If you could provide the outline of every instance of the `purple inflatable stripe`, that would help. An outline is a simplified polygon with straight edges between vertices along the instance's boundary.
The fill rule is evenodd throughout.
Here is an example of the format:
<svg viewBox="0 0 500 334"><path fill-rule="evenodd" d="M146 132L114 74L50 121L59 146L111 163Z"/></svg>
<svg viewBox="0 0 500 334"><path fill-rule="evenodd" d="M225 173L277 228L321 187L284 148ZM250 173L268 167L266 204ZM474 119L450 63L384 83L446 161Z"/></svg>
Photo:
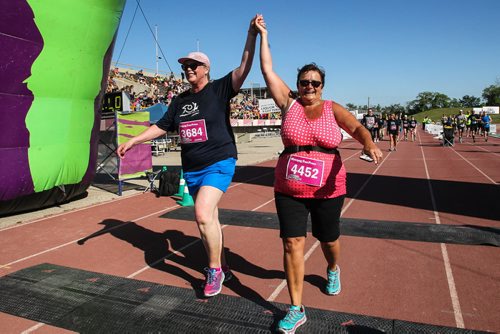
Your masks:
<svg viewBox="0 0 500 334"><path fill-rule="evenodd" d="M103 59L102 70L101 89L94 101L94 124L92 129L90 141L89 164L86 172L81 183L90 185L95 176L97 163L99 138L101 115L101 109L103 97L107 86L107 82L114 44L116 39L116 32L109 46Z"/></svg>
<svg viewBox="0 0 500 334"><path fill-rule="evenodd" d="M2 12L0 22L0 46L0 62L2 66L0 76L0 124L1 128L0 133L0 201L11 199L35 192L28 159L29 133L26 127L25 120L34 98L32 93L24 82L31 74L31 66L40 53L43 47L43 39L35 24L33 11L25 0L2 1Z"/></svg>

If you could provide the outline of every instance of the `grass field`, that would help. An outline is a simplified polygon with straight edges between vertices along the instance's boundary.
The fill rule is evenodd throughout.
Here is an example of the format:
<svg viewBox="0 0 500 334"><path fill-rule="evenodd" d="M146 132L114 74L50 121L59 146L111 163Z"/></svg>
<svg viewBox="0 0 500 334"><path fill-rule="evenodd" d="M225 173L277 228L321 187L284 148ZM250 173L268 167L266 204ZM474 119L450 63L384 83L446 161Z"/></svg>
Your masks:
<svg viewBox="0 0 500 334"><path fill-rule="evenodd" d="M420 123L422 122L425 116L429 117L435 122L440 121L443 114L448 116L458 114L460 113L460 110L464 110L465 113L472 110L472 108L443 108L439 109L434 109L419 113L414 115L416 120ZM500 123L500 114L491 114L492 122L494 124Z"/></svg>

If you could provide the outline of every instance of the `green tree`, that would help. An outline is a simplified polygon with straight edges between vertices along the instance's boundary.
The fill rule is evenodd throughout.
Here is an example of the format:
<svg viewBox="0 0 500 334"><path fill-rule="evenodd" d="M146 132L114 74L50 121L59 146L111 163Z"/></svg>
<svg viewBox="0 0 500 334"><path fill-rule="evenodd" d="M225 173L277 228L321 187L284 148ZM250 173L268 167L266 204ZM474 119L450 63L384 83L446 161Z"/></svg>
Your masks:
<svg viewBox="0 0 500 334"><path fill-rule="evenodd" d="M413 114L428 110L430 110L432 106L433 94L432 92L422 92L418 94L416 99L409 102L408 103L407 108L410 114Z"/></svg>
<svg viewBox="0 0 500 334"><path fill-rule="evenodd" d="M480 98L474 96L464 95L459 101L462 107L475 107L480 106L481 103Z"/></svg>
<svg viewBox="0 0 500 334"><path fill-rule="evenodd" d="M389 114L393 113L397 114L401 113L405 113L405 107L399 104L393 104L382 108L383 113Z"/></svg>
<svg viewBox="0 0 500 334"><path fill-rule="evenodd" d="M452 108L458 108L463 107L463 104L460 102L462 101L455 98L453 98L450 100L449 107Z"/></svg>
<svg viewBox="0 0 500 334"><path fill-rule="evenodd" d="M483 92L482 96L486 102L487 107L488 106L500 106L500 85L498 84L496 85L492 85L484 89Z"/></svg>
<svg viewBox="0 0 500 334"><path fill-rule="evenodd" d="M418 94L416 99L408 103L407 107L409 114L413 114L432 109L449 107L451 100L447 95L437 92L422 92Z"/></svg>
<svg viewBox="0 0 500 334"><path fill-rule="evenodd" d="M349 103L347 103L346 106L347 109L350 110L357 110L358 108L355 104Z"/></svg>
<svg viewBox="0 0 500 334"><path fill-rule="evenodd" d="M451 99L446 95L441 93L433 93L433 96L431 109L441 108L445 108L449 107Z"/></svg>

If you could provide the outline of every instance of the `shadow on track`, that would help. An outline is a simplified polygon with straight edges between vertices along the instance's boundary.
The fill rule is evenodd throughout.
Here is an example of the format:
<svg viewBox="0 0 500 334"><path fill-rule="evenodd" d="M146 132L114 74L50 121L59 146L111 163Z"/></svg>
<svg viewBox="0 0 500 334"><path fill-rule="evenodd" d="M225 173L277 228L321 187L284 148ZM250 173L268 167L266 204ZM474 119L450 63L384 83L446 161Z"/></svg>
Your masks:
<svg viewBox="0 0 500 334"><path fill-rule="evenodd" d="M430 180L434 194L437 210L441 212L496 221L500 219L500 214L497 201L500 196L499 185L456 181ZM429 180L420 178L410 178L390 176L373 175L364 190L358 195L357 199L379 203L396 205L432 211L434 210L429 194ZM238 182L272 187L274 180L274 167L247 166L237 169L233 182ZM370 174L352 173L347 173L347 198L352 198L363 184L370 178ZM480 206L472 204L470 194L481 194Z"/></svg>
<svg viewBox="0 0 500 334"><path fill-rule="evenodd" d="M206 255L204 247L199 238L187 235L177 230L167 230L161 233L150 230L141 226L134 222L128 222L112 219L106 219L99 223L104 228L76 242L80 245L84 245L90 239L104 235L109 234L118 239L122 240L143 251L145 263L152 268L180 277L190 284L199 299L204 298L202 290L204 280L193 276L181 268L180 266L197 270L205 266ZM281 315L282 311L267 301L255 291L242 284L235 272L237 272L264 279L278 278L282 279L285 277L283 271L268 270L249 262L237 253L231 252L229 248L225 248L226 257L233 273L233 278L224 284L241 297L253 302L277 315Z"/></svg>

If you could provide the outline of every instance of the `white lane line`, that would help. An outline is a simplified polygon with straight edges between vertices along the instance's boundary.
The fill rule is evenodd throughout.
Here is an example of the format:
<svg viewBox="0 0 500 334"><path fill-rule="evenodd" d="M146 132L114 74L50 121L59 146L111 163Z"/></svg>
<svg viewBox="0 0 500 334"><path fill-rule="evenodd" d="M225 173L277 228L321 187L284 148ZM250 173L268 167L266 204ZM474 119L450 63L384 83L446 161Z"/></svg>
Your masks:
<svg viewBox="0 0 500 334"><path fill-rule="evenodd" d="M275 300L281 292L287 285L287 283L286 279L282 280L278 286L266 300L271 302ZM309 259L312 254L320 244L320 242L319 241L315 241L315 242L311 247L306 253L304 256L304 264Z"/></svg>
<svg viewBox="0 0 500 334"><path fill-rule="evenodd" d="M138 193L140 194L135 194L117 198L103 202L90 205L82 208L74 209L67 209L69 210L58 214L56 214L52 215L23 223L12 226L7 227L0 229L0 233L1 232L12 229L21 227L46 220L49 219L55 218L60 216L77 212L85 210L92 209L99 206L111 203L111 202L115 202L134 197L140 195L142 195L142 193Z"/></svg>
<svg viewBox="0 0 500 334"><path fill-rule="evenodd" d="M33 258L44 254L61 248L69 245L74 244L82 238L78 238L69 242L45 250L31 255L2 265L0 265L0 269L3 268L8 267L14 264ZM132 220L130 221L139 221L158 214L180 207L179 204L171 207L158 211L152 213ZM125 226L130 223L125 223L102 231L103 235L109 231Z"/></svg>
<svg viewBox="0 0 500 334"><path fill-rule="evenodd" d="M497 184L497 182L496 182L492 179L476 166L471 162L463 156L454 148L453 147L453 151L466 162L474 168L493 184Z"/></svg>
<svg viewBox="0 0 500 334"><path fill-rule="evenodd" d="M447 244L441 243L441 250L448 284L456 325L459 328L464 328L464 322L461 309L457 291L449 258L446 245ZM441 224L439 214L437 210L437 206L435 200L433 190L425 156L422 145L420 146L424 164L429 190L435 218L436 224ZM421 143L419 139L420 145Z"/></svg>
<svg viewBox="0 0 500 334"><path fill-rule="evenodd" d="M360 154L360 152L356 152L346 158L341 160L344 161L344 162L349 160L355 156L361 155Z"/></svg>
<svg viewBox="0 0 500 334"><path fill-rule="evenodd" d="M127 278L133 278L147 270L152 268L154 267L161 262L171 257L172 256L177 255L182 251L187 248L201 241L201 239L197 239L188 244L187 244L171 253L155 261L149 265L144 267L133 273L127 276ZM221 230L222 229L226 226L221 226Z"/></svg>
<svg viewBox="0 0 500 334"><path fill-rule="evenodd" d="M31 333L44 326L46 324L44 323L39 323L21 332L21 334L27 334Z"/></svg>
<svg viewBox="0 0 500 334"><path fill-rule="evenodd" d="M382 162L378 164L376 169L372 172L368 178L358 190L341 212L341 215L345 214L344 213L358 197L359 194L361 193L372 178L385 162L387 158L386 156L386 158L382 160Z"/></svg>
<svg viewBox="0 0 500 334"><path fill-rule="evenodd" d="M474 145L471 143L465 143L475 148L478 148L484 151L495 155L500 156L500 153L497 153L484 148L484 147L476 145Z"/></svg>
<svg viewBox="0 0 500 334"><path fill-rule="evenodd" d="M262 204L251 210L251 211L255 211L261 208L274 201L274 196L272 199L266 202L265 202Z"/></svg>
<svg viewBox="0 0 500 334"><path fill-rule="evenodd" d="M366 180L353 197L343 208L341 212L341 217L343 215L357 198L360 193L361 193L372 178L381 167L384 163L386 161L387 157L378 164L376 169L372 172L367 180ZM271 302L274 301L286 286L287 284L285 278L277 287L266 300ZM320 241L316 241L307 252L304 256L304 264L312 254L320 245ZM355 153L348 158L343 161L345 161L360 153Z"/></svg>

